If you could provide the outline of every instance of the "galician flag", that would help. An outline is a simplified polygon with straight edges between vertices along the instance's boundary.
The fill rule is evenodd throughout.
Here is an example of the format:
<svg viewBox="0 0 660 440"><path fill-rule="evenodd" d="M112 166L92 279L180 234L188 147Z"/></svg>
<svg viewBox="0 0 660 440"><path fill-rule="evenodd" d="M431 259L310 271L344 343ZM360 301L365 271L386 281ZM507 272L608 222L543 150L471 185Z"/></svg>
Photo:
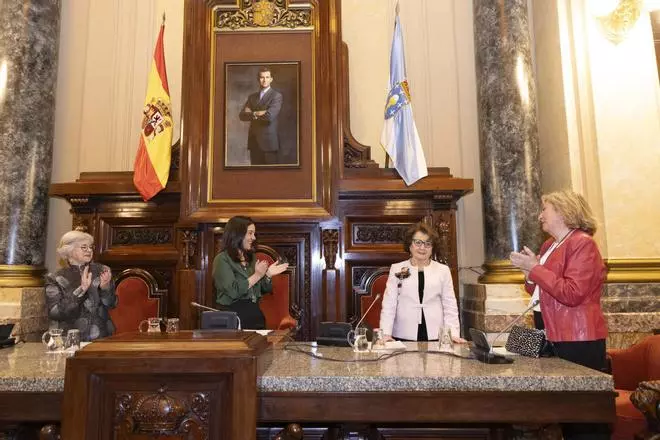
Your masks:
<svg viewBox="0 0 660 440"><path fill-rule="evenodd" d="M173 125L170 99L163 46L164 24L164 18L156 44L151 70L149 76L138 149L134 165L134 183L136 188L140 193L145 201L149 200L166 186L168 180L171 157L171 148L173 133Z"/></svg>
<svg viewBox="0 0 660 440"><path fill-rule="evenodd" d="M390 89L385 106L384 125L381 137L381 143L391 158L394 167L407 185L412 185L418 180L428 175L426 163L424 154L414 120L410 94L406 74L403 39L399 17L397 9L390 59Z"/></svg>

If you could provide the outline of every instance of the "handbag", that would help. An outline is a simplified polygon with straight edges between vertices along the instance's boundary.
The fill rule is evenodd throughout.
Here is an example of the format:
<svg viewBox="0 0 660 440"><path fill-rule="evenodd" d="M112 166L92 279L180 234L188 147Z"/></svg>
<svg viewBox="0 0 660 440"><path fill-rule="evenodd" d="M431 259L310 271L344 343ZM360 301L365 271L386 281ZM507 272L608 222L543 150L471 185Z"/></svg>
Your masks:
<svg viewBox="0 0 660 440"><path fill-rule="evenodd" d="M552 350L551 343L547 341L543 330L534 329L522 326L516 325L511 328L509 336L505 345L507 351L525 356L537 358L541 356L552 356Z"/></svg>

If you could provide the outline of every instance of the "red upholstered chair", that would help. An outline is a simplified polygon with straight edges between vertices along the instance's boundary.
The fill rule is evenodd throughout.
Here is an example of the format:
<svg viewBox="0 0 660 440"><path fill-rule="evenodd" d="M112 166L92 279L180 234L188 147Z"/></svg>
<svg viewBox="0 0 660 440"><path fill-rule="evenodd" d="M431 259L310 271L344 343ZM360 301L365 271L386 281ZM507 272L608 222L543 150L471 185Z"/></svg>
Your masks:
<svg viewBox="0 0 660 440"><path fill-rule="evenodd" d="M116 333L123 333L137 330L141 321L150 317L159 317L164 316L164 308L166 304L167 290L160 288L155 277L145 270L136 268L124 270L115 277L115 289L118 300L117 307L110 310L110 315L116 329Z"/></svg>
<svg viewBox="0 0 660 440"><path fill-rule="evenodd" d="M356 297L357 303L356 311L359 313L355 316L356 322L366 312L375 300L377 295L381 295L362 322L367 324L372 328L380 328L380 315L382 307L382 299L389 273L389 267L381 267L365 273L361 278L360 285L354 292Z"/></svg>
<svg viewBox="0 0 660 440"><path fill-rule="evenodd" d="M290 266L286 271L272 278L272 284L273 288L272 293L264 295L259 302L260 308L265 317L267 329L283 329L298 328L298 319L300 318L297 306L291 300L291 294L294 290L293 285L295 278L295 273L296 267ZM279 256L274 249L264 245L258 245L256 255L259 260L266 260L271 264L278 260Z"/></svg>
<svg viewBox="0 0 660 440"><path fill-rule="evenodd" d="M654 335L645 338L638 343L626 349L608 350L611 366L615 389L618 394L616 401L616 413L617 417L612 434L612 439L632 439L638 433L643 431L646 427L646 421L644 416L633 404L630 399L631 394L636 390L640 382L660 380L660 335Z"/></svg>

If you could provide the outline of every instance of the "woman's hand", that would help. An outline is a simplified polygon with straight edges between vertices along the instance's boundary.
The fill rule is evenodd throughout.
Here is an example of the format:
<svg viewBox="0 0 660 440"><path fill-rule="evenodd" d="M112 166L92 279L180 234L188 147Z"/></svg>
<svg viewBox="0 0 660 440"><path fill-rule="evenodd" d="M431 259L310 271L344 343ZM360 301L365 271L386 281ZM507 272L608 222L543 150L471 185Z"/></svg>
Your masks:
<svg viewBox="0 0 660 440"><path fill-rule="evenodd" d="M268 261L264 260L257 260L257 261L255 265L255 273L259 275L260 278L264 276L267 272L268 268Z"/></svg>
<svg viewBox="0 0 660 440"><path fill-rule="evenodd" d="M89 269L89 265L88 265L84 267L83 272L81 276L81 283L80 287L81 291L81 295L85 293L87 291L91 284L92 280L92 274L91 274Z"/></svg>
<svg viewBox="0 0 660 440"><path fill-rule="evenodd" d="M110 269L106 267L100 275L100 288L105 290L108 286L111 279L111 273Z"/></svg>
<svg viewBox="0 0 660 440"><path fill-rule="evenodd" d="M272 263L268 268L266 272L266 275L270 278L283 272L288 268L289 264L287 263Z"/></svg>
<svg viewBox="0 0 660 440"><path fill-rule="evenodd" d="M455 343L462 344L467 344L468 342L468 341L460 337L452 337L452 341Z"/></svg>
<svg viewBox="0 0 660 440"><path fill-rule="evenodd" d="M539 259L537 255L526 246L525 245L521 252L514 252L516 251L510 253L510 260L512 264L516 267L520 269L524 272L528 272L532 270L535 266L539 264Z"/></svg>
<svg viewBox="0 0 660 440"><path fill-rule="evenodd" d="M389 342L394 341L394 340L391 335L385 335L384 334L383 339L384 344L385 342Z"/></svg>

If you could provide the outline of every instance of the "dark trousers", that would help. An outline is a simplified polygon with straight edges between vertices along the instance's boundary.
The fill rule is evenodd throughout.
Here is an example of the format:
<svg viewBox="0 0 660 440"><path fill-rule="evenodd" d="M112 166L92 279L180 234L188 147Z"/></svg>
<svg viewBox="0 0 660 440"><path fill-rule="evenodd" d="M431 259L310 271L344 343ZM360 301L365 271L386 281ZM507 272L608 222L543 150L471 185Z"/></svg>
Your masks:
<svg viewBox="0 0 660 440"><path fill-rule="evenodd" d="M278 151L271 151L265 152L259 149L249 149L251 165L269 165L278 164Z"/></svg>
<svg viewBox="0 0 660 440"><path fill-rule="evenodd" d="M543 330L545 329L544 322L542 317L542 313L538 311L534 311L533 314L535 328L539 330Z"/></svg>
<svg viewBox="0 0 660 440"><path fill-rule="evenodd" d="M604 371L606 367L606 348L605 339L593 341L555 342L553 343L555 354L560 358L600 371ZM565 440L589 439L610 440L610 435L609 425L604 424L574 423L572 424L562 424L562 432Z"/></svg>
<svg viewBox="0 0 660 440"><path fill-rule="evenodd" d="M237 313L240 320L242 330L243 329L265 329L265 318L259 307L258 303L255 303L250 300L239 300L225 307L228 309Z"/></svg>

